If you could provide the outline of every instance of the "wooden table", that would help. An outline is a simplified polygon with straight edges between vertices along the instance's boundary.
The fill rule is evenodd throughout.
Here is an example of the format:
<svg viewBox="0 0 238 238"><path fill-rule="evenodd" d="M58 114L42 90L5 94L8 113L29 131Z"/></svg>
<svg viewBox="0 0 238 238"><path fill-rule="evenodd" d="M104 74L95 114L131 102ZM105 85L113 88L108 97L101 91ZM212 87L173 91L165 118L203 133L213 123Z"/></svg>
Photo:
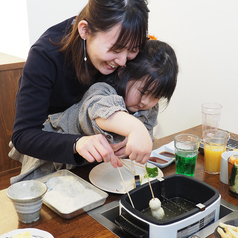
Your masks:
<svg viewBox="0 0 238 238"><path fill-rule="evenodd" d="M114 234L85 213L78 216L72 219L68 220L63 219L54 212L44 205L42 206L41 217L37 222L30 224L23 224L18 221L16 212L11 202L6 195L6 189L9 185L9 178L19 172L14 171L10 174L0 173L0 195L0 235L15 229L32 227L48 231L56 238L72 238L81 237L86 238L99 237L108 238L117 237ZM228 186L219 181L219 175L211 175L204 172L204 166L203 155L199 154L198 157L195 172L195 178L203 181L218 189L221 195L221 198L233 204L238 206L238 200L230 196L228 192ZM73 172L84 179L88 181L88 174L93 166L91 165L75 169ZM179 134L180 133L178 133L159 139L154 142L154 149L173 141L174 135ZM183 132L194 134L201 137L201 125L184 131ZM175 165L174 163L162 170L164 175L175 174ZM121 195L113 194L110 193L106 203L120 199ZM211 235L208 237L211 238L215 236Z"/></svg>

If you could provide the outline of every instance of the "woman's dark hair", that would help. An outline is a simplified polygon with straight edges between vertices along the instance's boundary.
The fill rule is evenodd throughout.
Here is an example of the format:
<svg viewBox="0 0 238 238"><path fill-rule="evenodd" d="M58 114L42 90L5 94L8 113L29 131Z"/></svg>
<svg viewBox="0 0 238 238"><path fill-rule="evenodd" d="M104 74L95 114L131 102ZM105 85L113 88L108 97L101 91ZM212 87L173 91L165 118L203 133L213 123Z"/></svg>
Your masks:
<svg viewBox="0 0 238 238"><path fill-rule="evenodd" d="M71 31L62 39L61 44L62 46L61 51L65 53L66 59L70 58L74 66L78 80L85 84L91 83L91 78L95 75L97 71L94 66L90 68L91 63L89 58L86 62L83 59L83 41L78 32L78 23L82 20L86 20L88 23L89 33L93 36L100 32L106 32L116 25L121 23L121 31L117 40L110 50L120 50L127 46L129 50L135 48L142 49L147 41L148 17L148 6L147 0L89 0L88 3L81 12L75 19L75 21Z"/></svg>
<svg viewBox="0 0 238 238"><path fill-rule="evenodd" d="M137 56L134 60L128 61L126 67L117 71L110 75L101 77L101 80L106 82L110 84L116 89L117 93L125 98L126 86L129 80L130 81L146 80L142 91L151 93L152 96L159 99L165 99L168 104L172 96L176 86L177 82L178 69L178 65L176 55L173 49L167 43L156 40L149 40L146 44L145 48L139 52Z"/></svg>

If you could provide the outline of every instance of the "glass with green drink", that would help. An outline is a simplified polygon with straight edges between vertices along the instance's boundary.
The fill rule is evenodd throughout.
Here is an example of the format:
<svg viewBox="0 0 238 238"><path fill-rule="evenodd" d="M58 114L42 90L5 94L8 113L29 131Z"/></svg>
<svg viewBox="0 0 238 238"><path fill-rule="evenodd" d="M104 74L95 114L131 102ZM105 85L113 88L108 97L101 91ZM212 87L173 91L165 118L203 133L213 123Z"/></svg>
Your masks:
<svg viewBox="0 0 238 238"><path fill-rule="evenodd" d="M180 134L174 137L175 154L176 174L181 174L186 175L192 177L194 177L195 168L197 157L200 140L198 136L190 134Z"/></svg>

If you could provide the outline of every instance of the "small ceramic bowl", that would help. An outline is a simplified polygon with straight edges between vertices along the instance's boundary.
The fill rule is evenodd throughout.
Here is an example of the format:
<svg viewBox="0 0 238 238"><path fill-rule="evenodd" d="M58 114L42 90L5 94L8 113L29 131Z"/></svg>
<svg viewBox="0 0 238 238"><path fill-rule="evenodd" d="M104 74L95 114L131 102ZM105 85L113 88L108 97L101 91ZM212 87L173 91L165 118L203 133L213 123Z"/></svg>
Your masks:
<svg viewBox="0 0 238 238"><path fill-rule="evenodd" d="M43 183L39 181L31 180L27 180L29 181L24 181L18 182L12 185L8 188L6 193L7 195L11 200L17 212L19 221L23 223L31 223L37 221L40 217L40 212L42 205L42 198L44 194L45 194L47 190L47 186Z"/></svg>

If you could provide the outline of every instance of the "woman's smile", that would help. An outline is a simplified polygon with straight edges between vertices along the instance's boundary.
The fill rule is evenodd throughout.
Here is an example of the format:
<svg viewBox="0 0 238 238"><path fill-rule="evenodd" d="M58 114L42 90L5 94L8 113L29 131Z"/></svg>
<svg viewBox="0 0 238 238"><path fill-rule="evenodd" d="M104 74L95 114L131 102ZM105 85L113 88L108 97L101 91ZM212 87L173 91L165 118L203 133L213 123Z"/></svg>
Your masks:
<svg viewBox="0 0 238 238"><path fill-rule="evenodd" d="M105 63L113 69L115 69L119 66L117 65L115 65L111 63L107 62Z"/></svg>

